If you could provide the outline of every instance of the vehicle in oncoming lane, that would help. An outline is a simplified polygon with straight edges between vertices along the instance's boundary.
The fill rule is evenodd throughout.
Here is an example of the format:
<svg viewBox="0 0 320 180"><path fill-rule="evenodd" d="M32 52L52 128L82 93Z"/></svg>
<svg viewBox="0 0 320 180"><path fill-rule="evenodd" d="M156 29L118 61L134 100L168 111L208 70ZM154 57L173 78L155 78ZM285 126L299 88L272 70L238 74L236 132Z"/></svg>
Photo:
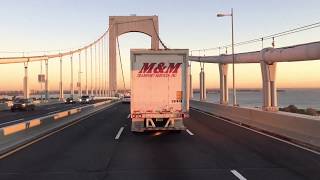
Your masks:
<svg viewBox="0 0 320 180"><path fill-rule="evenodd" d="M13 105L11 107L11 111L14 112L16 110L35 110L35 105L32 99L16 99L13 103Z"/></svg>

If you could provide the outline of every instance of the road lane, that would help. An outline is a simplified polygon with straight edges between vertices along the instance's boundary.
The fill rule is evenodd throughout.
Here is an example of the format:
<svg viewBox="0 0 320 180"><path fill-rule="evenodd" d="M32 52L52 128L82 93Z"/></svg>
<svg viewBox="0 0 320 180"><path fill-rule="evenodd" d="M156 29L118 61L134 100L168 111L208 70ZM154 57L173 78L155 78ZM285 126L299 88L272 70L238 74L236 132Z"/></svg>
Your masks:
<svg viewBox="0 0 320 180"><path fill-rule="evenodd" d="M43 116L52 114L69 109L79 107L86 105L87 104L68 104L60 103L62 104L49 105L39 106L33 111L19 111L11 112L10 110L2 111L0 113L0 127L1 127L19 122L21 122L29 120Z"/></svg>
<svg viewBox="0 0 320 180"><path fill-rule="evenodd" d="M281 179L319 179L320 160L319 156L298 148L247 130L192 110L190 119L185 121L187 128L195 135L191 136L189 132L174 133L166 132L130 133L130 122L127 118L129 112L128 105L119 104L101 112L44 140L30 146L0 161L0 179L113 179L232 179L238 180L240 175L247 179L270 179L274 180ZM114 139L122 128L120 139Z"/></svg>

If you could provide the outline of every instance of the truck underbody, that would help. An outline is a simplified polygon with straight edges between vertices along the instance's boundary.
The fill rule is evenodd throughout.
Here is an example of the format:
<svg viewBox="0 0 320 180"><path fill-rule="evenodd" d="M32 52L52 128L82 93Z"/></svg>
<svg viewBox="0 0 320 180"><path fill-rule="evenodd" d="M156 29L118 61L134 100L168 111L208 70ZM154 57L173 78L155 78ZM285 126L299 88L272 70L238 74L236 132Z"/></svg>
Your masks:
<svg viewBox="0 0 320 180"><path fill-rule="evenodd" d="M131 131L137 132L141 132L155 130L173 130L175 131L180 130L184 130L186 129L183 123L183 119L181 118L143 118L139 119L132 119Z"/></svg>

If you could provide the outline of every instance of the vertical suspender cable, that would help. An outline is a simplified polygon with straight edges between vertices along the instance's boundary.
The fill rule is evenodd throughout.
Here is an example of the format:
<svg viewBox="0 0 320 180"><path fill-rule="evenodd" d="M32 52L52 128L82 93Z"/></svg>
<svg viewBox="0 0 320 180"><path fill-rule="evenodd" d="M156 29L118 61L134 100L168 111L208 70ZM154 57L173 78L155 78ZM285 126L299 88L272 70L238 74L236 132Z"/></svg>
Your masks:
<svg viewBox="0 0 320 180"><path fill-rule="evenodd" d="M73 54L70 55L71 69L71 83L70 84L71 88L70 86L71 90L71 95L72 99L74 96L74 92L73 77Z"/></svg>
<svg viewBox="0 0 320 180"><path fill-rule="evenodd" d="M107 44L107 48L105 49L106 53L106 77L105 81L106 85L105 84L107 92L107 96L110 96L109 93L108 81L109 75L109 64L108 66L109 62L109 59L108 46L109 48L108 43L105 44ZM107 40L107 39L105 36L106 40Z"/></svg>
<svg viewBox="0 0 320 180"><path fill-rule="evenodd" d="M96 56L97 49L96 51L97 47L96 49L96 43L94 48L95 54L94 52L95 56L94 58L95 60L95 71L94 69L95 73L95 89L94 87L95 91L95 96L97 96L97 54Z"/></svg>
<svg viewBox="0 0 320 180"><path fill-rule="evenodd" d="M43 91L42 82L42 78L40 82L41 94L41 102L43 102ZM42 66L43 62L41 59L40 63L41 61L40 66L40 71L41 77L43 72L42 70Z"/></svg>
<svg viewBox="0 0 320 180"><path fill-rule="evenodd" d="M91 65L90 67L91 69L90 73L91 75L90 79L91 78L90 84L91 84L90 90L91 88L91 96L93 96L93 66L92 51L92 46L90 46L90 53Z"/></svg>
<svg viewBox="0 0 320 180"><path fill-rule="evenodd" d="M124 86L124 91L126 91L126 89L124 77L123 67L122 63L121 54L120 47L118 39L118 36L116 40L117 40L117 42L118 50L120 62L122 75L122 78Z"/></svg>
<svg viewBox="0 0 320 180"><path fill-rule="evenodd" d="M101 58L102 56L101 61L102 66L100 67L102 67L101 76L102 77L101 80L102 94L103 98L105 96L104 85L104 77L105 79L104 74L104 50L103 52L104 46L104 40L102 37L101 42L102 42L101 47Z"/></svg>
<svg viewBox="0 0 320 180"><path fill-rule="evenodd" d="M85 49L85 68L86 74L85 72L86 76L86 95L90 94L88 92L88 76L86 75L88 75L87 71L88 73L87 68L87 49Z"/></svg>
<svg viewBox="0 0 320 180"><path fill-rule="evenodd" d="M107 46L108 48L107 43L107 39L105 35L104 39L105 37L105 48L104 46L105 54L105 84L106 96L108 96L107 82L108 74L107 76L108 67L107 69L108 65L108 57Z"/></svg>
<svg viewBox="0 0 320 180"><path fill-rule="evenodd" d="M79 60L78 58L79 62L79 66L78 77L78 85L77 83L78 89L78 94L80 99L82 95L82 91L81 76L81 50L79 53Z"/></svg>
<svg viewBox="0 0 320 180"><path fill-rule="evenodd" d="M101 84L101 80L100 82L101 78L100 70L101 66L101 61L100 63L101 58L100 54L101 48L101 41L99 41L98 48L98 70L99 68L98 76L98 87L99 91L97 92L99 92L99 96L101 96L101 85L100 87Z"/></svg>

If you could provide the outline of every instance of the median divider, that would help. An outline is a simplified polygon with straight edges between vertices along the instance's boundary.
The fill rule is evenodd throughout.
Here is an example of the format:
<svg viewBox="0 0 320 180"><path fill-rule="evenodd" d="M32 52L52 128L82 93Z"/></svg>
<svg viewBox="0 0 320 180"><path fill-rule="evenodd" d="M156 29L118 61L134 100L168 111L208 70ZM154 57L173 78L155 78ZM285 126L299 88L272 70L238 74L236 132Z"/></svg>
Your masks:
<svg viewBox="0 0 320 180"><path fill-rule="evenodd" d="M57 113L56 113L53 118L55 120L57 120L65 117L69 115L69 111L65 111Z"/></svg>
<svg viewBox="0 0 320 180"><path fill-rule="evenodd" d="M81 111L81 108L75 108L77 109L73 109L69 110L69 115L71 115L77 113Z"/></svg>
<svg viewBox="0 0 320 180"><path fill-rule="evenodd" d="M22 131L26 129L26 123L22 122L24 123L20 123L12 125L2 128L3 130L3 135L5 136L16 133Z"/></svg>
<svg viewBox="0 0 320 180"><path fill-rule="evenodd" d="M26 127L29 128L35 127L40 125L41 124L41 120L39 119L35 119L31 120L26 123Z"/></svg>
<svg viewBox="0 0 320 180"><path fill-rule="evenodd" d="M239 124L264 132L273 136L279 137L304 146L320 151L320 118L311 116L284 112L269 112L254 108L238 107L217 104L192 100L190 102L190 106L195 109L226 119Z"/></svg>
<svg viewBox="0 0 320 180"><path fill-rule="evenodd" d="M49 132L73 122L80 118L84 117L117 103L119 101L112 101L107 101L101 102L94 104L92 104L85 106L64 111L34 119L27 121L0 128L0 155L5 153L34 139L49 133Z"/></svg>

